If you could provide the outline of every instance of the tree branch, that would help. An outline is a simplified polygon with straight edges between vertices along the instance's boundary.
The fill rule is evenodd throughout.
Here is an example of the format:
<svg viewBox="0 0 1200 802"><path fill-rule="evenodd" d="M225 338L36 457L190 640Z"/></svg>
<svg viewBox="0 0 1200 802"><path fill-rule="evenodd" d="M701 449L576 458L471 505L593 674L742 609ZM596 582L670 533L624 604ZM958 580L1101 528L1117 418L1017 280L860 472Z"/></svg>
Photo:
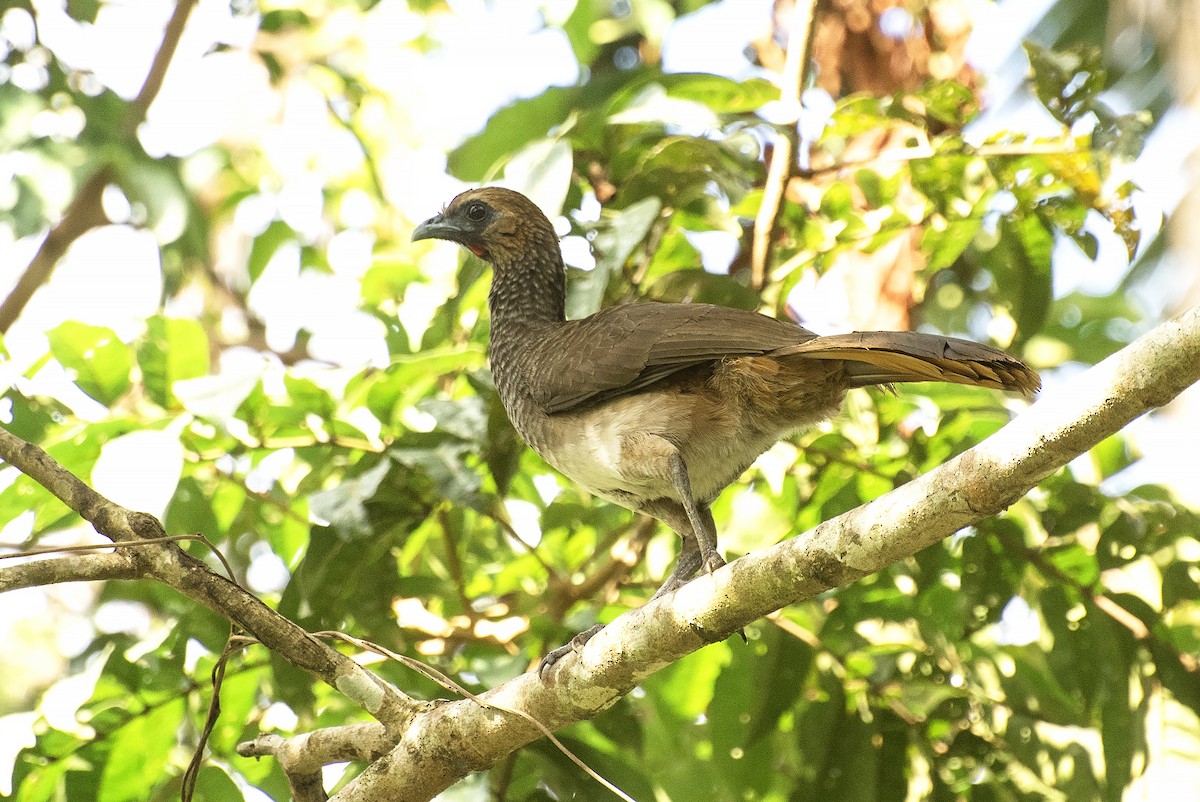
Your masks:
<svg viewBox="0 0 1200 802"><path fill-rule="evenodd" d="M322 729L288 738L273 734L261 734L252 741L237 745L237 753L244 757L272 757L278 761L287 778L295 802L324 802L327 798L322 781L322 767L333 763L351 761L372 761L384 756L394 743L382 725L372 721Z"/></svg>
<svg viewBox="0 0 1200 802"><path fill-rule="evenodd" d="M335 651L234 583L212 571L208 566L171 543L143 543L140 548L124 550L137 567L137 575L154 578L247 630L271 650L349 696L397 735L409 719L425 708L339 652ZM0 428L0 457L42 485L92 525L102 535L118 543L132 543L166 536L162 524L152 516L126 509L100 495L52 459L45 451ZM80 579L96 578L83 572Z"/></svg>
<svg viewBox="0 0 1200 802"><path fill-rule="evenodd" d="M111 169L106 165L96 171L80 189L65 211L59 223L49 232L23 274L0 306L0 333L6 333L19 316L38 288L48 280L58 262L72 243L88 231L107 222L101 203L101 197L104 187L111 181Z"/></svg>
<svg viewBox="0 0 1200 802"><path fill-rule="evenodd" d="M757 291L765 286L772 241L788 181L794 170L797 146L796 117L777 138L764 185L763 196L754 224L751 257L751 287ZM780 97L781 102L792 104L799 111L813 19L815 14L816 0L796 0L790 21Z"/></svg>
<svg viewBox="0 0 1200 802"><path fill-rule="evenodd" d="M338 762L355 761L370 761L383 756L392 745L381 725L373 722L362 722L347 725L320 729L287 739L274 734L261 734L252 741L239 744L236 751L243 757L274 757L286 773L308 774L317 773L326 765Z"/></svg>
<svg viewBox="0 0 1200 802"><path fill-rule="evenodd" d="M522 710L553 729L591 717L608 707L650 674L711 642L718 641L769 612L873 573L1011 505L1042 479L1143 414L1166 403L1200 378L1200 307L1158 327L1076 379L1069 392L1044 398L992 437L940 467L886 495L771 548L751 554L617 619L594 637L577 654L558 663L547 683L531 672L502 685L481 697L502 707ZM441 705L413 719L400 743L332 798L341 802L374 800L425 801L468 773L486 769L538 736L537 729L522 719L463 700Z"/></svg>
<svg viewBox="0 0 1200 802"><path fill-rule="evenodd" d="M104 189L113 179L111 164L102 164L79 189L58 223L49 232L23 274L0 306L0 333L7 333L38 288L48 281L55 267L72 243L88 231L108 222L102 208L101 197ZM188 17L197 0L179 0L164 32L164 38L138 95L127 107L121 127L130 138L134 136L138 125L144 120L149 107L161 88L169 64L176 51Z"/></svg>
<svg viewBox="0 0 1200 802"><path fill-rule="evenodd" d="M164 30L163 40L149 70L146 78L137 96L130 104L124 124L129 136L135 135L137 126L144 120L149 108L161 89L166 73L178 47L185 29L187 20L198 0L176 0L176 6Z"/></svg>
<svg viewBox="0 0 1200 802"><path fill-rule="evenodd" d="M50 559L37 559L11 566L0 567L0 592L67 582L118 579L135 579L144 578L145 572L130 553L124 551L113 553L72 555Z"/></svg>

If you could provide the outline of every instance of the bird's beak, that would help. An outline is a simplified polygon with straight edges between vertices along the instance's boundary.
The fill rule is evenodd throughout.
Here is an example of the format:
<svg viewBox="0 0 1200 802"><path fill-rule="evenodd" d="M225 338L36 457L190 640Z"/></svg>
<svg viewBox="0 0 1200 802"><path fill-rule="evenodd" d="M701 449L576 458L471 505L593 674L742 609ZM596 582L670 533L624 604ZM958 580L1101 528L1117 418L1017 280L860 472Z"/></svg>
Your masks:
<svg viewBox="0 0 1200 802"><path fill-rule="evenodd" d="M411 241L430 239L441 239L459 243L463 242L465 232L458 226L446 220L443 214L439 214L419 224L413 231Z"/></svg>

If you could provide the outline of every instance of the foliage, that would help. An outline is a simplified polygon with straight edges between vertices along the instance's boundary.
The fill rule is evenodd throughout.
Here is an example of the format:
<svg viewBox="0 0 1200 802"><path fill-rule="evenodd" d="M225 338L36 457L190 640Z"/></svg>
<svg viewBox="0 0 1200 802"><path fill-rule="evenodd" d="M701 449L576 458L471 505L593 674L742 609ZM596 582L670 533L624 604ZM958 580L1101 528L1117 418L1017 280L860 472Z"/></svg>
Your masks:
<svg viewBox="0 0 1200 802"><path fill-rule="evenodd" d="M41 65L41 83L0 82L0 142L27 165L0 202L0 223L16 238L45 229L94 170L110 169L133 226L154 233L164 275L160 308L132 332L81 321L61 322L4 396L10 431L43 447L86 482L109 449L135 433L156 432L181 453L164 520L170 533L205 533L267 602L308 630L340 629L430 663L476 691L513 677L576 631L644 601L668 570L675 544L620 509L587 496L525 449L507 423L486 369L486 277L475 259L439 273L435 252L406 244L409 222L389 207L386 159L404 113L400 100L365 71L360 50L324 51L321 22L370 12L371 5L331 2L265 11L251 50L279 93L298 87L322 93L330 118L362 151L344 170L320 165L322 223L311 232L276 209L251 237L237 232L235 216L283 185L279 163L261 146L230 139L185 157L149 155L126 125L128 101L79 72L41 41L7 41L7 66ZM1155 485L1116 494L1108 482L1138 458L1132 443L1116 436L993 520L880 573L748 627L749 643L717 643L666 669L602 716L565 733L570 749L638 799L1116 799L1147 766L1150 717L1198 715L1196 515ZM571 269L569 309L577 316L629 299L708 301L787 314L793 289L847 252L874 252L905 232L920 231L919 318L924 326L985 339L992 332L1039 367L1099 361L1153 321L1125 292L1053 294L1059 244L1097 259L1096 220L1112 227L1131 262L1147 251L1119 164L1137 155L1149 120L1111 111L1101 95L1110 86L1094 51L1029 48L1035 94L1062 127L1053 138L1005 132L973 146L964 131L979 112L973 93L949 81L890 97L843 97L816 146L807 202L784 204L764 294L753 291L738 258L730 271L701 270L700 234L725 231L743 243L765 194L763 141L782 134L756 113L779 95L771 81L612 67L614 51L629 41L660 42L668 3L632 2L633 15L583 0L561 24L588 79L513 102L449 153L448 170L466 182L498 177L561 205L571 230L595 248L595 269ZM161 587L110 581L94 602L148 615L150 627L98 632L66 668L81 692L75 728L44 716L15 766L16 799L145 800L175 795L209 700L208 676L229 632L224 621ZM713 507L730 557L760 548L882 494L995 432L1013 413L993 393L924 386L911 391L854 395L848 415L775 448ZM289 792L278 765L236 757L233 746L265 729L291 734L362 717L344 698L258 648L231 663L197 799L240 799L251 785L280 800ZM331 366L307 359L305 330L271 356L254 293L269 293L280 255L291 253L303 275L334 276L330 244L349 231L374 240L355 304L379 329L386 359ZM520 752L487 779L498 799L599 798L595 784L545 742ZM33 481L19 475L0 492L0 525L27 523L29 545L80 522ZM856 136L895 130L906 146L858 165L842 160ZM91 403L27 389L46 365L59 365ZM412 695L434 699L445 691L399 665L380 664L379 673ZM230 353L247 342L270 354L248 371L229 370ZM243 236L235 271L217 271L221 239ZM48 118L83 121L77 138L38 129ZM349 222L345 209L367 197L373 222ZM277 586L258 578L271 565L287 569ZM407 44L415 52L436 47L427 31ZM468 781L457 798L483 798L482 786ZM95 17L95 4L70 4L73 15ZM442 14L439 3L411 3L422 14ZM230 315L247 333L231 337ZM448 198L424 196L429 211Z"/></svg>

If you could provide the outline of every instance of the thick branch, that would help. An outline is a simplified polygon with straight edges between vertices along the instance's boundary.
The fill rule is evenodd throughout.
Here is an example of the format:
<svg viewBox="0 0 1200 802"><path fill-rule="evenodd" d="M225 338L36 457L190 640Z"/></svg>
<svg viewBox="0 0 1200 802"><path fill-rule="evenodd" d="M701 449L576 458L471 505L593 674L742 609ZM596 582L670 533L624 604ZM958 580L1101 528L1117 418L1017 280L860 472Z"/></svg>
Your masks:
<svg viewBox="0 0 1200 802"><path fill-rule="evenodd" d="M423 707L276 612L235 583L213 572L208 566L170 543L146 543L142 547L123 550L137 565L137 575L156 579L240 626L281 656L341 691L396 732ZM166 536L161 523L150 515L126 509L101 496L35 446L0 428L0 457L38 482L96 528L100 534L116 542L129 543ZM96 578L83 570L78 579Z"/></svg>
<svg viewBox="0 0 1200 802"><path fill-rule="evenodd" d="M1043 399L995 435L941 467L876 500L829 521L800 536L742 558L614 621L588 642L579 655L560 661L548 683L528 673L492 690L482 698L504 707L523 710L553 729L588 718L607 708L651 673L708 643L720 640L767 613L875 572L1009 506L1045 477L1146 412L1166 403L1200 378L1200 312L1200 307L1160 326L1074 381L1069 393ZM465 700L444 704L414 719L400 744L336 795L334 800L427 800L469 772L483 770L538 736L536 729L523 720Z"/></svg>

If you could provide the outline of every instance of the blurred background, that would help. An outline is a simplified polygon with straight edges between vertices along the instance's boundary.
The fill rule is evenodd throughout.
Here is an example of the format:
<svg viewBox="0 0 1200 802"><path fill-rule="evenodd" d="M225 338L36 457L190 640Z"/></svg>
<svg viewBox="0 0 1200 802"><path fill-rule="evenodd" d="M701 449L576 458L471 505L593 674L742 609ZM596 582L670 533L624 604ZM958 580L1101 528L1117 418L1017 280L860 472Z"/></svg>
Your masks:
<svg viewBox="0 0 1200 802"><path fill-rule="evenodd" d="M504 418L486 371L486 267L444 243L409 244L410 230L464 188L495 181L529 193L555 221L570 271L570 314L635 300L703 301L759 309L822 331L918 328L972 337L1014 351L1043 372L1046 394L1070 393L1071 378L1200 298L1199 223L1191 168L1200 140L1200 11L1193 2L827 0L810 7L780 0L435 0L183 1L17 0L0 9L0 419L118 503L162 517L170 533L203 532L231 559L243 584L308 629L342 629L428 661L477 689L511 678L576 631L643 602L670 566L676 543L652 524L582 494L522 447ZM665 670L602 717L566 731L573 750L638 799L1186 799L1200 789L1200 544L1197 527L1200 394L1193 390L1047 480L1007 513L873 577L755 624L748 644L716 644ZM167 589L118 582L23 589L0 596L0 792L22 799L151 799L176 795L209 695L208 676L228 629ZM713 507L728 557L767 546L891 489L996 431L1024 402L973 389L916 387L896 395L856 393L838 420L775 447ZM235 757L232 745L260 731L301 732L358 717L336 694L258 649L232 667L199 798L286 799L279 767ZM592 799L604 793L543 742L446 792L444 799ZM0 469L0 542L5 550L96 541L95 533L33 482ZM399 667L377 667L405 691L432 699L443 692ZM329 769L331 788L362 767Z"/></svg>

